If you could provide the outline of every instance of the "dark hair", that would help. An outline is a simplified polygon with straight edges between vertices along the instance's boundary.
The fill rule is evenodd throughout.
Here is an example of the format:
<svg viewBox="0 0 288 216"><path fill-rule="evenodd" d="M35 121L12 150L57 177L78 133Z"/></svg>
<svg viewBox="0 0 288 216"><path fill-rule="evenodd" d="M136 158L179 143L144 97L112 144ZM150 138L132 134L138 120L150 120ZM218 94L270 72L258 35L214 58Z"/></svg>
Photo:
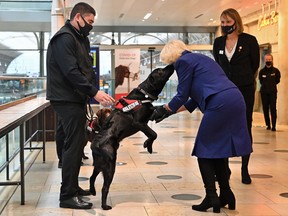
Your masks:
<svg viewBox="0 0 288 216"><path fill-rule="evenodd" d="M224 18L228 16L234 20L235 21L236 31L238 34L238 35L242 33L243 33L244 29L243 25L242 20L239 14L236 10L232 8L229 8L225 10L221 13L220 17L224 17ZM222 35L225 35L224 31L223 33L222 31Z"/></svg>
<svg viewBox="0 0 288 216"><path fill-rule="evenodd" d="M83 16L85 15L83 14L94 14L92 15L96 16L96 12L95 9L88 4L83 2L79 2L81 3L77 3L73 8L70 15L70 20L72 20L75 16L78 12L79 13Z"/></svg>

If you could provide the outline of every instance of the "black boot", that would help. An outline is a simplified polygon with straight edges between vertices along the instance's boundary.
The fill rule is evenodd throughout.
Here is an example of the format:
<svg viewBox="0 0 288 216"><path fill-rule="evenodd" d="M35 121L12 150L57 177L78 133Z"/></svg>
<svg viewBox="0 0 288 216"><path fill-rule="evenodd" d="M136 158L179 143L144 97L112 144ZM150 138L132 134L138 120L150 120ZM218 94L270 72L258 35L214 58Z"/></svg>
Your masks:
<svg viewBox="0 0 288 216"><path fill-rule="evenodd" d="M230 188L229 181L229 173L227 173L226 164L227 159L217 159L215 163L216 164L215 168L218 181L220 189L220 193L219 200L220 198L221 207L225 207L228 203L228 208L231 210L235 210L236 204L235 196Z"/></svg>
<svg viewBox="0 0 288 216"><path fill-rule="evenodd" d="M231 171L229 167L229 159L227 158L222 159L225 161L225 166L226 172L228 176L228 179L230 179L231 173Z"/></svg>
<svg viewBox="0 0 288 216"><path fill-rule="evenodd" d="M235 197L231 189L230 188L228 189L220 189L220 193L219 200L220 198L221 207L225 207L228 203L228 209L233 210L235 210L236 206L236 202Z"/></svg>
<svg viewBox="0 0 288 216"><path fill-rule="evenodd" d="M241 171L242 183L245 184L251 184L252 181L249 174L248 170L248 166L250 155L251 154L244 156L242 156L242 164Z"/></svg>
<svg viewBox="0 0 288 216"><path fill-rule="evenodd" d="M210 208L213 208L213 212L216 213L220 213L220 200L218 196L217 196L215 184L215 166L214 159L208 159L198 158L198 163L203 182L206 189L206 195L204 199L201 204L192 206L192 209L198 211L205 211Z"/></svg>
<svg viewBox="0 0 288 216"><path fill-rule="evenodd" d="M206 211L208 209L213 207L213 212L216 213L220 213L220 202L219 198L216 193L216 191L213 193L206 191L207 194L203 201L198 205L192 205L192 209L198 211Z"/></svg>

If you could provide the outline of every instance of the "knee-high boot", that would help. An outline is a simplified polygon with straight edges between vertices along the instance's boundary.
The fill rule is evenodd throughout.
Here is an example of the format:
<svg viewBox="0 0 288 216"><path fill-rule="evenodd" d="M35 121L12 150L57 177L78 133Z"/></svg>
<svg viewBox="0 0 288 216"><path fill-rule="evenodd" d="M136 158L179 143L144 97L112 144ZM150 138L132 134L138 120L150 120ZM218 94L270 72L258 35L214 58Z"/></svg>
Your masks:
<svg viewBox="0 0 288 216"><path fill-rule="evenodd" d="M229 159L227 158L222 159L224 160L225 164L226 173L228 174L228 179L230 179L231 173L231 171L229 165Z"/></svg>
<svg viewBox="0 0 288 216"><path fill-rule="evenodd" d="M245 156L242 156L242 164L241 171L242 183L245 184L251 184L252 180L251 179L248 171L248 167L250 156L250 154L249 154Z"/></svg>
<svg viewBox="0 0 288 216"><path fill-rule="evenodd" d="M220 201L218 196L216 192L215 181L215 174L214 159L208 159L198 158L198 163L203 182L205 187L206 193L206 195L204 199L201 204L192 206L192 209L198 211L205 211L210 208L212 207L214 213L220 213Z"/></svg>
<svg viewBox="0 0 288 216"><path fill-rule="evenodd" d="M215 168L216 173L216 177L217 177L220 189L220 193L219 200L220 198L221 207L223 207L227 205L228 203L228 207L230 210L234 210L236 206L236 202L235 197L230 187L229 182L229 175L228 175L225 163L226 163L226 159L216 159Z"/></svg>

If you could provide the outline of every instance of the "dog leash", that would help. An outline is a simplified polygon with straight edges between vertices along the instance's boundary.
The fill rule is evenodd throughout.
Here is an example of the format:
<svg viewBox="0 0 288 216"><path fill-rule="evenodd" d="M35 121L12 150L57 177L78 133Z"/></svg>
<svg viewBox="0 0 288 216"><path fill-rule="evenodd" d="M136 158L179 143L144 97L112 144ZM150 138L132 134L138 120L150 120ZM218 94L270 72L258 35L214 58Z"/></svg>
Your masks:
<svg viewBox="0 0 288 216"><path fill-rule="evenodd" d="M91 106L91 104L89 100L86 107L86 118L87 120L92 122L94 118L94 112Z"/></svg>

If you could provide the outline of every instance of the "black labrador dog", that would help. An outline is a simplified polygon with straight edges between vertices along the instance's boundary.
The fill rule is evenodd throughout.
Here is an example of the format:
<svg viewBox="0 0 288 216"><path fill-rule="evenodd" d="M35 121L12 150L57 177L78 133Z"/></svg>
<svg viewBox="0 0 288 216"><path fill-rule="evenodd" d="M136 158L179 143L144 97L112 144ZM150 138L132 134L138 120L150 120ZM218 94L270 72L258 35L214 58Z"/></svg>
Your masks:
<svg viewBox="0 0 288 216"><path fill-rule="evenodd" d="M91 144L94 170L92 175L90 178L90 193L95 196L96 195L95 182L97 176L101 171L103 174L104 181L102 189L102 196L101 205L102 209L107 210L113 208L107 204L107 196L109 191L110 185L112 182L115 171L117 152L118 147L119 149L119 143L125 138L134 134L139 131L143 132L148 137L144 144L144 148L147 148L148 152L152 154L152 145L157 136L156 132L151 129L147 124L154 110L152 103L152 101L157 100L159 95L167 82L174 71L174 65L169 65L164 68L158 68L152 71L147 78L136 88L131 91L126 97L121 99L116 103L115 107L107 118L105 123L100 130L95 136Z"/></svg>

